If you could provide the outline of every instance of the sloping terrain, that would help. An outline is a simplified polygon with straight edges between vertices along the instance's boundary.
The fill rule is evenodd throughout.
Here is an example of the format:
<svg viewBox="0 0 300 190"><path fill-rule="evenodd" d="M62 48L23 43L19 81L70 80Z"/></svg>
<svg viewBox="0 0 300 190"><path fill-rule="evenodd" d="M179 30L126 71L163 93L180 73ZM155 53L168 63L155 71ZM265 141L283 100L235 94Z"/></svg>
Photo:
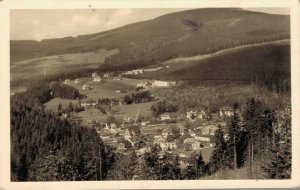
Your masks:
<svg viewBox="0 0 300 190"><path fill-rule="evenodd" d="M152 79L175 80L221 80L244 81L257 81L262 80L269 83L278 82L289 81L290 77L290 48L289 41L278 41L280 42L269 43L258 45L254 45L246 47L235 48L209 55L204 55L204 58L198 57L198 60L190 61L187 57L186 59L182 58L181 61L168 61L162 64L163 69L155 72L145 72L138 77Z"/></svg>
<svg viewBox="0 0 300 190"><path fill-rule="evenodd" d="M83 70L89 68L94 68L94 69L99 67L99 65L103 64L106 58L114 55L119 53L118 49L110 50L105 50L101 49L92 52L65 54L49 56L21 61L16 62L12 64L10 68L11 70L11 80L26 80L35 78L39 78L43 77L45 71L45 76L54 75L59 73L63 73L72 71L77 72L75 71Z"/></svg>
<svg viewBox="0 0 300 190"><path fill-rule="evenodd" d="M102 49L118 49L121 54L116 56L108 63L115 64L134 63L139 61L158 62L179 56L188 56L227 48L237 44L243 44L257 42L265 40L273 41L274 39L289 38L289 16L267 14L242 10L243 9L221 8L219 9L197 9L168 14L148 21L139 22L115 29L99 33L88 35L83 35L76 37L70 37L55 39L42 40L41 42L33 41L11 41L11 62L52 55L86 52Z"/></svg>

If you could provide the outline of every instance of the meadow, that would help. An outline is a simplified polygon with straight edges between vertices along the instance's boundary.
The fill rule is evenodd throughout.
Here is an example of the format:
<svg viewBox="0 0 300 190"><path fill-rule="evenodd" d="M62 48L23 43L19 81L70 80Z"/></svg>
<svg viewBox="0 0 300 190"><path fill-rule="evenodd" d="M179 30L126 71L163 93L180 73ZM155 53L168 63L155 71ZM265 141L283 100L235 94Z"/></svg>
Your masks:
<svg viewBox="0 0 300 190"><path fill-rule="evenodd" d="M34 78L42 78L44 74L44 67L45 69L45 76L51 76L56 74L68 72L73 71L78 71L83 69L92 68L98 68L100 64L103 64L106 58L119 53L118 49L110 50L100 49L92 52L80 53L67 54L63 54L31 59L17 62L11 62L11 81L18 80L28 80Z"/></svg>
<svg viewBox="0 0 300 190"><path fill-rule="evenodd" d="M58 108L58 106L61 102L63 109L68 107L70 103L70 102L74 105L72 106L78 105L78 100L65 99L59 98L54 98L44 104L45 108L49 110L55 111L56 112Z"/></svg>

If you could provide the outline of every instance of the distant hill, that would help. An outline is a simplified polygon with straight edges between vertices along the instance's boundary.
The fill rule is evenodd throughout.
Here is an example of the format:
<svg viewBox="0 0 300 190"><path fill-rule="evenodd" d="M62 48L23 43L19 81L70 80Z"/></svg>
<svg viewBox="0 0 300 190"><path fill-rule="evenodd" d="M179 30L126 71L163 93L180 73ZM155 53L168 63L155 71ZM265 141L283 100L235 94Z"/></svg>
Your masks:
<svg viewBox="0 0 300 190"><path fill-rule="evenodd" d="M243 10L235 8L209 8L207 9L197 9L168 14L151 20L131 24L126 26L103 32L87 35L81 35L77 37L70 37L54 39L45 39L40 42L34 41L11 41L11 62L52 55L88 52L103 49L118 49L121 53L113 57L106 62L113 65L120 64L147 62L151 64L179 56L187 56L214 51L236 45L257 42L265 40L270 41L276 39L289 38L289 24L290 26L289 16L268 14Z"/></svg>
<svg viewBox="0 0 300 190"><path fill-rule="evenodd" d="M255 82L268 87L273 88L277 87L283 90L290 87L290 43L287 39L283 41L274 42L257 45L253 45L246 47L235 48L207 56L202 59L191 61L180 61L172 63L164 63L157 65L162 67L163 69L153 72L144 72L139 78L159 79L166 80L180 80L203 81L240 81Z"/></svg>

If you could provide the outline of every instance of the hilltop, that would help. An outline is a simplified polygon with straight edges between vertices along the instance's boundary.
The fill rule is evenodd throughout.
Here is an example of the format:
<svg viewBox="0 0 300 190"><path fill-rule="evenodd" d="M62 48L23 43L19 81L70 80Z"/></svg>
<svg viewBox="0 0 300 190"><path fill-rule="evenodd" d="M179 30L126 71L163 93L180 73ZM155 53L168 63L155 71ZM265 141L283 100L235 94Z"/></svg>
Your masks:
<svg viewBox="0 0 300 190"><path fill-rule="evenodd" d="M89 52L101 49L119 49L121 55L128 61L135 61L143 59L165 60L172 57L192 55L210 49L229 46L233 43L250 42L266 39L280 38L289 35L289 16L268 14L242 10L242 9L221 8L219 9L197 9L168 14L151 20L136 23L108 31L87 35L81 35L77 37L69 37L54 39L46 39L39 42L30 40L15 41L11 41L11 60L12 62L39 57L69 53Z"/></svg>
<svg viewBox="0 0 300 190"><path fill-rule="evenodd" d="M206 8L204 9L197 9L167 14L151 20L140 22L103 32L87 35L80 35L76 37L68 37L62 38L41 40L40 42L31 40L11 41L11 53L12 81L16 80L20 77L14 77L20 75L23 80L42 76L42 68L41 64L45 60L52 63L48 71L55 71L46 73L49 75L57 74L57 70L62 71L69 70L72 66L72 72L81 72L86 68L91 68L100 70L124 70L158 64L176 57L184 57L207 54L232 47L277 40L289 38L290 26L289 16L260 13L236 8ZM31 76L34 70L38 70L40 76ZM178 76L184 74L186 70L176 74ZM102 53L98 56L97 52L109 52L106 54ZM22 70L25 62L26 70ZM93 55L92 61L88 58ZM51 68L53 65L60 68ZM79 61L77 57L83 57Z"/></svg>

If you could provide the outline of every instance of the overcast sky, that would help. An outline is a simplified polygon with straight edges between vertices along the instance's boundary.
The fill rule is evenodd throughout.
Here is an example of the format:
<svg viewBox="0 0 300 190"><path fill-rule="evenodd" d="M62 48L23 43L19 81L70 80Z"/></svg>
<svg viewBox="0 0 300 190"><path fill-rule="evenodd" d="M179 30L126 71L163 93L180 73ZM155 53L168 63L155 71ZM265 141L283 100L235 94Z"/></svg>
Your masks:
<svg viewBox="0 0 300 190"><path fill-rule="evenodd" d="M40 10L11 10L11 40L37 40L70 36L74 37L78 35L95 33L119 27L128 24L140 21L152 19L154 18L168 13L181 11L187 9L99 9L91 10L93 9L75 10L70 9L68 10L54 10L48 9L44 10L38 9ZM262 8L264 9L247 9L251 10L276 14L289 14L288 9Z"/></svg>

